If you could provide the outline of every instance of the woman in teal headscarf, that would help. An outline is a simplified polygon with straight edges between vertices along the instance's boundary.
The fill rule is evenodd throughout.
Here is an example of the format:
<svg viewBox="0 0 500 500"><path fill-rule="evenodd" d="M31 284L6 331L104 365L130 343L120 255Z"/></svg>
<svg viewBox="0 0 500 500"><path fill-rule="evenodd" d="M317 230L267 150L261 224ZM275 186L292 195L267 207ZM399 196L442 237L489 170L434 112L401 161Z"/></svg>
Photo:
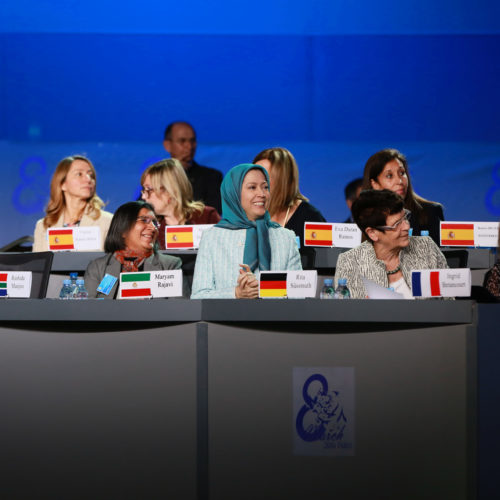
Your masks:
<svg viewBox="0 0 500 500"><path fill-rule="evenodd" d="M294 233L271 221L267 208L270 196L268 174L263 167L252 164L243 164L235 167L228 172L221 185L222 207L222 220L203 234L196 262L191 298L258 298L258 281L256 276L262 270L298 270L302 269Z"/></svg>

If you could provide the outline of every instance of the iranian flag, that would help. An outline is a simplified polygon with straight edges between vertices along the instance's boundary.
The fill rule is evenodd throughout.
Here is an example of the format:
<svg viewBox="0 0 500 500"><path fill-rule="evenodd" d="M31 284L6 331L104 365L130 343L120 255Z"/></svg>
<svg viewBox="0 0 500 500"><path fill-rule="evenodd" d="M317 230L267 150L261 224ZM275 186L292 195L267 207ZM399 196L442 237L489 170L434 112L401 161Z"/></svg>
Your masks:
<svg viewBox="0 0 500 500"><path fill-rule="evenodd" d="M151 287L151 273L147 272L141 272L137 273L120 273L120 286L119 299L125 299L148 298L152 296Z"/></svg>

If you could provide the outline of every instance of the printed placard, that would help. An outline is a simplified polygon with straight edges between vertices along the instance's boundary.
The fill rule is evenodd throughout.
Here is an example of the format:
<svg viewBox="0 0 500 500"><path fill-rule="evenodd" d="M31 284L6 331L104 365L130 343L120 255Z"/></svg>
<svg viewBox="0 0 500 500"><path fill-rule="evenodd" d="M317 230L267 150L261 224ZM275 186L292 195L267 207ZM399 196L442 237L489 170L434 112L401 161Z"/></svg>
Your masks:
<svg viewBox="0 0 500 500"><path fill-rule="evenodd" d="M201 224L199 225L189 225L167 226L165 228L165 243L166 249L192 249L199 248L199 246L203 232L212 227L213 227L213 224Z"/></svg>
<svg viewBox="0 0 500 500"><path fill-rule="evenodd" d="M332 242L334 247L345 248L355 248L361 244L362 232L356 224L344 223L333 223L333 240Z"/></svg>
<svg viewBox="0 0 500 500"><path fill-rule="evenodd" d="M136 299L173 297L182 296L182 270L164 270L159 271L152 271L128 273L120 273L120 286L118 296L119 299Z"/></svg>
<svg viewBox="0 0 500 500"><path fill-rule="evenodd" d="M499 231L499 222L474 222L474 232L475 246L480 247L497 247L498 243Z"/></svg>
<svg viewBox="0 0 500 500"><path fill-rule="evenodd" d="M294 455L303 456L355 456L355 371L354 367L293 367L293 447Z"/></svg>
<svg viewBox="0 0 500 500"><path fill-rule="evenodd" d="M342 223L312 223L306 222L304 225L304 246L326 247L355 248L361 244L362 232L356 224Z"/></svg>
<svg viewBox="0 0 500 500"><path fill-rule="evenodd" d="M412 293L414 297L469 297L471 293L471 273L470 269L465 268L463 269L452 269L422 270L412 271Z"/></svg>
<svg viewBox="0 0 500 500"><path fill-rule="evenodd" d="M182 270L178 270L151 271L151 290L153 298L174 297L182 297L183 277Z"/></svg>
<svg viewBox="0 0 500 500"><path fill-rule="evenodd" d="M286 286L288 298L313 298L316 296L317 280L317 270L312 270L310 271L287 271L287 279Z"/></svg>
<svg viewBox="0 0 500 500"><path fill-rule="evenodd" d="M32 272L24 271L20 272L16 271L0 271L0 297L9 298L28 298L30 297L32 282Z"/></svg>
<svg viewBox="0 0 500 500"><path fill-rule="evenodd" d="M317 271L261 271L259 277L259 298L300 298L315 297L316 293L317 275Z"/></svg>
<svg viewBox="0 0 500 500"><path fill-rule="evenodd" d="M498 244L499 226L499 222L459 222L441 221L440 226L440 242L441 246L462 246L485 247L496 247Z"/></svg>
<svg viewBox="0 0 500 500"><path fill-rule="evenodd" d="M102 249L101 242L101 231L99 227L95 226L89 226L86 227L49 228L47 231L48 246L50 251L96 251Z"/></svg>

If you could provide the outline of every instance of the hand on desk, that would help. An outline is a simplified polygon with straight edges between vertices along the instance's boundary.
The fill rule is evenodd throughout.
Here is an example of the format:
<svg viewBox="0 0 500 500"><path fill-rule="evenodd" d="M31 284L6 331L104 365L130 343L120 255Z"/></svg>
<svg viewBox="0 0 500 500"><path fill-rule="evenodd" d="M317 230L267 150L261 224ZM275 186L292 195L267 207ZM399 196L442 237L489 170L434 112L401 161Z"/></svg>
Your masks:
<svg viewBox="0 0 500 500"><path fill-rule="evenodd" d="M244 264L240 264L241 268L239 272L238 283L237 287L235 289L235 294L236 298L245 298L249 299L254 298L258 298L259 290L259 286L258 281L255 276L251 271L248 265Z"/></svg>

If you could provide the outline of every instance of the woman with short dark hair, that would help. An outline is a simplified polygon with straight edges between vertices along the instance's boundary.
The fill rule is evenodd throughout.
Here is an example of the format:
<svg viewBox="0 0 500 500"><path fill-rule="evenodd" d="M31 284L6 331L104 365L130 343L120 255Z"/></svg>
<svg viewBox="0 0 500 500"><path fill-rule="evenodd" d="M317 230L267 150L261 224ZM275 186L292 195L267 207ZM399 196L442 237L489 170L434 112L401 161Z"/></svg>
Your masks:
<svg viewBox="0 0 500 500"><path fill-rule="evenodd" d="M411 212L405 208L402 197L389 190L365 190L352 205L353 218L367 239L359 246L339 255L335 275L336 280L343 278L347 279L347 285L353 298L367 298L363 278L368 279L383 287L392 287L405 298L411 299L411 274L413 270L448 268L445 257L429 236L409 236L410 220Z"/></svg>
<svg viewBox="0 0 500 500"><path fill-rule="evenodd" d="M407 159L401 152L395 149L388 148L380 151L371 156L365 164L363 182L363 190L373 189L378 190L387 189L400 195L404 201L404 207L411 211L410 224L414 236L421 235L421 230L427 230L430 237L439 245L440 241L440 221L444 220L443 208L441 204L427 200L414 192L411 181Z"/></svg>
<svg viewBox="0 0 500 500"><path fill-rule="evenodd" d="M118 291L119 277L121 272L131 272L174 269L181 269L181 262L179 258L161 254L157 252L158 224L152 205L143 201L133 201L121 205L114 214L106 239L104 247L106 255L90 262L85 273L85 284L90 298L115 298ZM110 275L113 284L108 291L96 291L106 275Z"/></svg>

